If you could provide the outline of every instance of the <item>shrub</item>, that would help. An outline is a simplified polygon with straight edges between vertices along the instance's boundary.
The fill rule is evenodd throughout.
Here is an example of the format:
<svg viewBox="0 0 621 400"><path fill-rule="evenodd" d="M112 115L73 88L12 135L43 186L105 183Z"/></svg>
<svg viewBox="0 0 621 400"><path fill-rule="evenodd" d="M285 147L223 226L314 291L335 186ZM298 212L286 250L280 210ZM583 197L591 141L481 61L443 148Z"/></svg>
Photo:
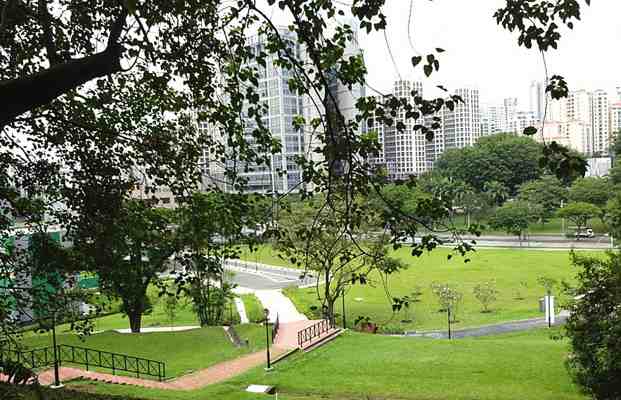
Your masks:
<svg viewBox="0 0 621 400"><path fill-rule="evenodd" d="M450 287L450 284L446 283L442 284L443 283L433 282L431 286L432 293L437 297L440 308L439 312L447 312L450 308L451 314L451 322L456 322L456 316L458 312L463 299L463 294L456 290Z"/></svg>
<svg viewBox="0 0 621 400"><path fill-rule="evenodd" d="M567 362L575 380L593 397L600 400L621 399L621 252L609 253L604 259L572 254L572 263L582 268L577 277L576 297L568 303L570 315L566 323L566 331L571 341L572 353Z"/></svg>
<svg viewBox="0 0 621 400"><path fill-rule="evenodd" d="M482 312L490 312L489 306L497 300L498 290L497 290L495 281L492 280L478 284L474 287L473 292L476 299L482 304L483 308Z"/></svg>

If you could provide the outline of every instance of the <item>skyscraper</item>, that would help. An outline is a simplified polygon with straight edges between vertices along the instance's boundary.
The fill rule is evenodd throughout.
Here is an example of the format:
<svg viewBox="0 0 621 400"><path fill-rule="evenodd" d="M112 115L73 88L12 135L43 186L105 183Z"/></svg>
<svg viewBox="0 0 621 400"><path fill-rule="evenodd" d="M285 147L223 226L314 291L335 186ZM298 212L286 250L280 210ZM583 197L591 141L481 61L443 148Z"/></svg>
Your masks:
<svg viewBox="0 0 621 400"><path fill-rule="evenodd" d="M215 184L225 190L230 191L234 190L224 173L227 169L237 171L238 176L246 180L246 191L260 193L276 192L281 193L300 190L302 182L302 171L296 160L300 156L320 162L323 156L313 150L321 144L318 138L322 132L312 128L309 124L302 129L296 129L293 125L295 116L304 116L307 122L325 116L326 112L323 108L324 100L316 95L302 95L295 91L291 91L288 84L293 72L277 65L278 54L270 54L266 60L266 66L251 65L259 69L260 78L258 84L259 101L268 106L267 112L262 118L262 122L270 131L273 138L279 140L282 146L280 153L267 155L270 160L269 165L252 163L237 159L225 144L227 135L217 126L203 123L197 128L207 130L214 141L221 143L227 150L226 154L209 155L206 149L202 160L203 186ZM360 96L364 96L364 87L359 84L350 89L342 84L329 70L326 74L329 80L329 96L335 100L339 109L347 120L354 118L356 101ZM280 36L289 43L291 54L299 60L304 61L309 57L298 42L296 34L283 27L279 32ZM256 120L242 116L245 127L245 140L252 145L256 141L252 133L256 126ZM265 43L264 36L249 37L249 46L259 51L263 50ZM363 55L355 41L347 46L346 55Z"/></svg>
<svg viewBox="0 0 621 400"><path fill-rule="evenodd" d="M533 112L536 119L540 121L543 119L544 112L545 106L545 89L543 83L538 81L532 81L529 90L529 111Z"/></svg>
<svg viewBox="0 0 621 400"><path fill-rule="evenodd" d="M404 112L398 113L394 124L390 126L379 124L374 119L370 120L368 126L377 132L382 146L382 154L376 159L371 161L377 165L384 166L390 179L405 179L410 176L419 175L432 169L437 158L448 148L460 148L471 146L481 135L481 117L479 107L479 93L477 89L458 89L455 93L463 98L464 102L457 104L453 112L444 108L434 116L441 118L441 127L435 131L433 140L428 140L422 131L414 129L415 125L423 124L430 128L433 115L419 120L406 119ZM422 96L423 91L422 84L418 82L400 80L395 82L392 94L397 97L406 99L409 103L413 103L414 94ZM396 126L398 122L404 123L405 129L401 132L397 131Z"/></svg>

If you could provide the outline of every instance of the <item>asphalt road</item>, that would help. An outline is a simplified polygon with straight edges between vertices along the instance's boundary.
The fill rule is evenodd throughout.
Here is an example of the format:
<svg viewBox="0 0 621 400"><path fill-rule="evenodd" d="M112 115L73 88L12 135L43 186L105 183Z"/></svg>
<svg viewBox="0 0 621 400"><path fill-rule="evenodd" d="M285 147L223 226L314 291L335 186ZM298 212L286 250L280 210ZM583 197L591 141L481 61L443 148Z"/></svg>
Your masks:
<svg viewBox="0 0 621 400"><path fill-rule="evenodd" d="M577 240L566 238L561 236L533 235L521 240L516 237L506 236L493 236L461 236L462 241L476 241L476 246L485 247L501 247L529 249L586 249L611 249L610 237L606 236L599 236L594 238ZM418 243L420 238L415 238ZM449 237L443 237L448 241ZM452 243L448 242L445 244L449 245Z"/></svg>
<svg viewBox="0 0 621 400"><path fill-rule="evenodd" d="M311 277L301 278L301 272L296 270L278 267L272 267L264 264L246 263L242 261L234 261L227 263L226 269L233 273L232 281L239 287L255 290L280 289L292 286L302 286L311 284L315 281Z"/></svg>

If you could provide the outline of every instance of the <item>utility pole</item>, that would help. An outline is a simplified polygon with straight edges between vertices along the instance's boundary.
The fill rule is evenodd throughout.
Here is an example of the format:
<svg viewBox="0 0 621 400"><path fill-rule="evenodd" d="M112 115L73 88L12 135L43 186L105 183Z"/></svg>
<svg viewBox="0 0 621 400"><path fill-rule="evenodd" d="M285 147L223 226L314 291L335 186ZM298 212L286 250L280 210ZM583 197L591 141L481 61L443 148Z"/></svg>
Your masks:
<svg viewBox="0 0 621 400"><path fill-rule="evenodd" d="M345 304L345 291L343 288L342 295L342 314L343 312L342 319L343 320L342 322L344 330L346 327L346 323Z"/></svg>

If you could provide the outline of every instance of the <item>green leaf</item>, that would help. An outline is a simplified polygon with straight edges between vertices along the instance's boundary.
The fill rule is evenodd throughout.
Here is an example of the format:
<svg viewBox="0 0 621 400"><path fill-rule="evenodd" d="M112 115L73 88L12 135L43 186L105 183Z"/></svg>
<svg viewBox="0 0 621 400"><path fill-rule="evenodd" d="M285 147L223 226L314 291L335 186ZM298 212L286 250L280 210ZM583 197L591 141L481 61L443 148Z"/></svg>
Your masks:
<svg viewBox="0 0 621 400"><path fill-rule="evenodd" d="M422 57L420 56L414 56L411 61L412 61L413 66L415 67L422 61Z"/></svg>
<svg viewBox="0 0 621 400"><path fill-rule="evenodd" d="M524 129L523 134L527 136L532 136L536 134L538 130L535 127L531 126Z"/></svg>
<svg viewBox="0 0 621 400"><path fill-rule="evenodd" d="M445 52L445 50L441 48L436 48L436 52L441 53Z"/></svg>

